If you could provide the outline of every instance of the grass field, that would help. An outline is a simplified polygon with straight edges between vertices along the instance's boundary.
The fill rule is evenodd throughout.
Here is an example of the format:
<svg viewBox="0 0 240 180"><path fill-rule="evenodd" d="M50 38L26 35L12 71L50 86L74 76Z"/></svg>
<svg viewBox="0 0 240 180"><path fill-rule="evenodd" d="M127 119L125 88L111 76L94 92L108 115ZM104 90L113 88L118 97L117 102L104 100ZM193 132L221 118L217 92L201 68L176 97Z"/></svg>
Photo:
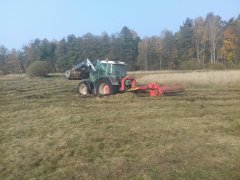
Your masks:
<svg viewBox="0 0 240 180"><path fill-rule="evenodd" d="M240 179L240 71L217 71L213 72L161 72L133 73L140 83L154 82L165 83L182 83L186 88L186 94L182 96L148 97L139 97L130 93L100 98L95 97L83 98L76 94L77 81L70 81L61 76L54 76L46 78L28 78L23 75L19 76L15 75L0 76L0 179Z"/></svg>

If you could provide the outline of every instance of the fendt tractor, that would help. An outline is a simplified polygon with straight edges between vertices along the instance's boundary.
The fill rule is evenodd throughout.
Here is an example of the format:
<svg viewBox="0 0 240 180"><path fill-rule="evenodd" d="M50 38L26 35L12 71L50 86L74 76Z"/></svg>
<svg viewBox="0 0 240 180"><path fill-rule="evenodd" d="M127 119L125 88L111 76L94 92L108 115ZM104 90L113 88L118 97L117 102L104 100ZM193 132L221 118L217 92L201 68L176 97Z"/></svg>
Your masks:
<svg viewBox="0 0 240 180"><path fill-rule="evenodd" d="M172 86L164 85L162 86L157 83L149 83L148 85L144 85L138 86L136 81L134 77L127 75L127 66L125 62L117 61L97 60L93 63L87 59L72 67L74 68L65 72L66 79L73 80L77 79L81 81L78 86L78 93L83 96L86 96L91 94L103 96L106 95L110 95L127 92L149 92L150 96L157 96L173 94L184 92L184 87L177 85Z"/></svg>

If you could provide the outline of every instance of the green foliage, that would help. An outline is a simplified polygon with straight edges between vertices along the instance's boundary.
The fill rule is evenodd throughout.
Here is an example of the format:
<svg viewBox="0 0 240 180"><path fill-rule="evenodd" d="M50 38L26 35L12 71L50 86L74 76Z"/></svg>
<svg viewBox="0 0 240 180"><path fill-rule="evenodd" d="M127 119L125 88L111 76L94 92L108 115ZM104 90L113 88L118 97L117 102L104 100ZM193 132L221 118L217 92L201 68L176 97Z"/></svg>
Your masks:
<svg viewBox="0 0 240 180"><path fill-rule="evenodd" d="M166 58L161 58L163 57L162 44L162 39L159 37L149 37L151 38L146 38L142 40L139 44L138 51L138 57L137 61L139 68L146 70L157 70L162 69L162 68L166 63Z"/></svg>
<svg viewBox="0 0 240 180"><path fill-rule="evenodd" d="M232 69L236 69L236 70L240 69L240 64L231 64L226 66L228 67L226 68Z"/></svg>
<svg viewBox="0 0 240 180"><path fill-rule="evenodd" d="M186 59L191 59L193 56L193 46L194 48L193 41L193 20L189 18L186 19L186 20L180 28L179 32L176 35L177 44L178 50L178 54L179 58L183 60Z"/></svg>
<svg viewBox="0 0 240 180"><path fill-rule="evenodd" d="M46 62L42 61L34 61L27 69L27 74L31 77L40 77L47 76L50 71L49 72L48 64Z"/></svg>
<svg viewBox="0 0 240 180"><path fill-rule="evenodd" d="M117 60L124 61L128 64L128 68L131 70L135 70L136 69L136 65L138 53L138 44L140 39L137 34L137 33L125 26L126 27L123 27L121 31L118 35L114 37L113 46L112 50L110 55L113 60Z"/></svg>
<svg viewBox="0 0 240 180"><path fill-rule="evenodd" d="M209 63L208 65L207 63L207 68L213 70L222 70L226 69L226 65L222 63Z"/></svg>
<svg viewBox="0 0 240 180"><path fill-rule="evenodd" d="M201 64L200 64L194 59L195 60L184 61L181 63L179 68L182 70L195 70L202 69Z"/></svg>
<svg viewBox="0 0 240 180"><path fill-rule="evenodd" d="M4 73L24 73L26 69L32 62L41 60L47 62L49 69L53 72L63 72L68 69L78 62L87 58L91 60L102 59L116 60L125 61L128 65L129 70L141 70L182 69L199 69L198 65L191 62L185 62L186 60L197 59L197 62L204 62L204 64L213 63L209 67L213 69L222 69L223 65L216 65L217 62L224 62L228 66L232 64L238 64L240 57L240 16L235 19L233 17L228 21L222 22L220 16L209 13L206 18L200 17L193 19L187 18L181 26L178 32L174 33L169 30L163 30L160 36L145 37L141 40L135 31L125 26L121 29L119 33L115 33L110 35L104 32L100 35L94 35L91 33L86 33L85 35L78 37L72 34L65 37L58 41L50 41L46 39L35 39L28 44L20 51L13 50L9 51L4 46L0 46L0 70Z"/></svg>
<svg viewBox="0 0 240 180"><path fill-rule="evenodd" d="M0 48L0 72L3 74L5 74L5 68L7 53L7 48L6 47L1 45Z"/></svg>

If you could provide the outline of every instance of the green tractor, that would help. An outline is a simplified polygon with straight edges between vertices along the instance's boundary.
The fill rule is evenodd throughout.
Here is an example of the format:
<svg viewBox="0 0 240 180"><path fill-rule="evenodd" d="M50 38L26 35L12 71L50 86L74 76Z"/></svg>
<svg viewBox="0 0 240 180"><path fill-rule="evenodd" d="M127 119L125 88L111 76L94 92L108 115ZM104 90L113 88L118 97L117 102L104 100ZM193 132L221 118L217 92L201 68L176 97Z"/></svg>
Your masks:
<svg viewBox="0 0 240 180"><path fill-rule="evenodd" d="M101 95L110 95L118 93L121 91L121 86L122 80L127 74L127 67L125 63L123 62L118 61L98 60L93 63L91 63L88 59L83 61L75 66L74 66L72 70L66 71L66 77L69 79L80 79L80 82L78 86L78 93L83 96L86 96L90 94ZM124 88L125 87L127 87L128 80L127 82L126 80Z"/></svg>

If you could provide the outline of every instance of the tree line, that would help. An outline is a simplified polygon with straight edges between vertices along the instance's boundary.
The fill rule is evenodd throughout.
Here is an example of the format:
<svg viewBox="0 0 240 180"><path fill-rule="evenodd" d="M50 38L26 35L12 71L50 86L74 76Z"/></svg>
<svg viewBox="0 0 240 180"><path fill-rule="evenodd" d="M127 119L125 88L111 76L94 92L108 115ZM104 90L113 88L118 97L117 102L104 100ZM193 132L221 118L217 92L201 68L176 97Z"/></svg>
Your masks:
<svg viewBox="0 0 240 180"><path fill-rule="evenodd" d="M232 18L227 21L223 21L220 16L209 13L205 18L199 17L193 19L187 18L183 23L178 32L174 33L169 30L162 31L159 36L146 37L140 38L137 32L124 26L119 33L111 34L104 32L100 35L95 35L88 33L80 37L74 35L70 35L59 40L50 41L47 39L36 39L25 46L20 50L13 49L9 51L5 46L0 46L0 73L25 73L28 66L35 61L46 61L49 69L53 72L62 72L70 68L81 60L88 59L93 60L100 59L119 60L127 63L129 70L150 70L173 69L179 69L183 68L190 69L201 69L216 65L220 65L230 67L237 67L240 63L240 15L236 18Z"/></svg>

